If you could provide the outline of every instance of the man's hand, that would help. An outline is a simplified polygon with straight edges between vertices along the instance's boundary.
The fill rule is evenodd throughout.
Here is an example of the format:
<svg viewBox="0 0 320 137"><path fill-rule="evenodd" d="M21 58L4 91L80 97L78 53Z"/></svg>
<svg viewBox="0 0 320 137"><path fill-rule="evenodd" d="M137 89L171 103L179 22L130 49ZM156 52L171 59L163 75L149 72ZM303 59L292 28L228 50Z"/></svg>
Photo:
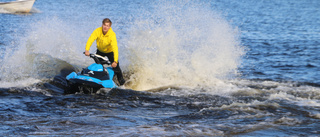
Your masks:
<svg viewBox="0 0 320 137"><path fill-rule="evenodd" d="M114 62L110 65L114 68L117 67L117 63L115 62Z"/></svg>
<svg viewBox="0 0 320 137"><path fill-rule="evenodd" d="M86 56L90 56L90 52L87 50L85 50L85 54Z"/></svg>

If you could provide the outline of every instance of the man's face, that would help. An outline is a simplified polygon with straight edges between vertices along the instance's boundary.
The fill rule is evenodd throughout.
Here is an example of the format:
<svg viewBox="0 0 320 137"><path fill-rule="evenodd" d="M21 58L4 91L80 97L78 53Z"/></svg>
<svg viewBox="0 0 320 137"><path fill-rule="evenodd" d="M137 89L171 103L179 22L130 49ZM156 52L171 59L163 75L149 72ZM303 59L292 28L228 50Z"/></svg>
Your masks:
<svg viewBox="0 0 320 137"><path fill-rule="evenodd" d="M103 25L102 23L102 28L104 33L107 33L110 28L111 28L111 24L109 23L104 23Z"/></svg>

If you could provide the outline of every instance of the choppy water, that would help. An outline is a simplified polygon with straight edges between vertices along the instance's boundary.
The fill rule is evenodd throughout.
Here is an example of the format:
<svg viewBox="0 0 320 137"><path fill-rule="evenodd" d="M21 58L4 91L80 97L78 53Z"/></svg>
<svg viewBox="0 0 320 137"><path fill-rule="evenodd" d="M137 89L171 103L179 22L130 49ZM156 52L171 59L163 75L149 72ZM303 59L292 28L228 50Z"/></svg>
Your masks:
<svg viewBox="0 0 320 137"><path fill-rule="evenodd" d="M142 1L138 2L116 1L72 1L48 0L35 2L32 12L28 14L0 14L0 62L1 66L0 83L0 135L5 136L115 136L222 136L226 135L247 136L284 136L303 135L316 136L320 135L320 43L320 3L316 0L301 1L295 0L269 1L255 0L237 1L233 0L221 1ZM120 56L120 63L128 82L125 87L109 90L103 89L96 94L62 94L65 87L65 76L72 71L77 71L94 62L82 54L87 39L93 30L101 25L101 20L106 17L112 18L113 29L117 34Z"/></svg>

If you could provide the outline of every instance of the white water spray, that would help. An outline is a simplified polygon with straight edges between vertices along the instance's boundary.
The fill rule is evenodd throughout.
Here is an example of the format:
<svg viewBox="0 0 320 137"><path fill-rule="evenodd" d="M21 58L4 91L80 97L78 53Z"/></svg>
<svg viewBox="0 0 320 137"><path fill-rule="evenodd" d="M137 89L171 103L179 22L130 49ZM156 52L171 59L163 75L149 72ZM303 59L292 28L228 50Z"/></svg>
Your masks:
<svg viewBox="0 0 320 137"><path fill-rule="evenodd" d="M2 65L0 78L2 82L7 84L0 86L4 87L5 85L18 86L26 82L32 84L31 79L35 83L42 79L52 78L56 75L59 74L61 69L68 67L73 67L80 66L84 65L87 58L81 54L83 50L80 50L84 47L78 47L80 41L75 38L79 35L73 30L71 25L69 25L55 17L51 18L48 18L38 21L31 25L26 34L28 34L23 38L17 38L17 45L15 45L6 49L7 56L6 54L1 62Z"/></svg>
<svg viewBox="0 0 320 137"><path fill-rule="evenodd" d="M200 3L180 1L174 1L170 2L164 1L159 1L149 13L143 12L133 21L129 34L127 46L128 53L126 54L131 63L127 71L131 72L130 78L131 84L131 88L139 90L145 90L169 85L176 86L200 86L213 87L222 80L229 78L237 73L237 69L241 62L241 57L244 53L243 49L240 45L238 30L234 28L221 16L217 13L208 5Z"/></svg>

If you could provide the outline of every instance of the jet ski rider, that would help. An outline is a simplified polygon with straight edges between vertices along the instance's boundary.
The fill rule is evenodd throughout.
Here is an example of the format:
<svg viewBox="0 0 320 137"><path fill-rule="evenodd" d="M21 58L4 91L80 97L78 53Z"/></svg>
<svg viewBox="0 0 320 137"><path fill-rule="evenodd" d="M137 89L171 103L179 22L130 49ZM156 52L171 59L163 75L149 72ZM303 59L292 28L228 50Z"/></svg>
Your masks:
<svg viewBox="0 0 320 137"><path fill-rule="evenodd" d="M112 62L111 65L115 73L116 74L120 85L122 85L126 82L125 81L123 78L122 72L119 65L118 56L118 48L117 44L116 35L114 31L113 31L111 27L112 23L110 19L109 18L105 18L102 22L102 27L95 29L89 38L86 44L85 51L85 55L89 57L90 53L89 51L92 44L96 39L97 46L97 50L96 54L103 56L107 56L110 62Z"/></svg>

